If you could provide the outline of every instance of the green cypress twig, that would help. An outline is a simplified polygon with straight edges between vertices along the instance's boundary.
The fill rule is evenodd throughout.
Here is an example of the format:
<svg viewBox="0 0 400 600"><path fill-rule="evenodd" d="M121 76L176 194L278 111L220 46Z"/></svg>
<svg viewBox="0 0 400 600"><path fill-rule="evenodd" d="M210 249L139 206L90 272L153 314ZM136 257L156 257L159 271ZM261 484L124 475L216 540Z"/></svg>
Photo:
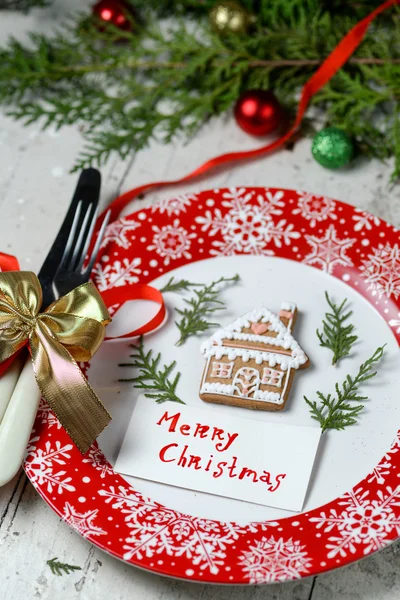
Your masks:
<svg viewBox="0 0 400 600"><path fill-rule="evenodd" d="M361 365L357 374L353 379L349 374L340 387L336 382L335 387L335 395L329 394L326 396L318 390L317 395L320 401L320 405L315 401L310 401L305 395L304 398L310 409L311 416L320 423L323 432L329 429L333 429L342 430L346 427L356 423L360 411L364 408L363 404L354 405L350 402L362 402L367 400L368 396L361 396L358 391L360 384L373 378L378 372L372 370L374 364L382 358L385 346L377 348L373 355Z"/></svg>
<svg viewBox="0 0 400 600"><path fill-rule="evenodd" d="M172 292L188 291L192 287L199 286L203 284L189 282L189 281L184 279L180 280L175 280L172 276L167 283L160 291L161 293Z"/></svg>
<svg viewBox="0 0 400 600"><path fill-rule="evenodd" d="M152 350L145 352L142 336L140 338L138 346L131 346L136 352L129 356L134 359L134 363L125 363L118 365L122 367L131 367L139 369L139 373L137 377L128 379L120 379L121 382L133 382L135 388L140 389L151 390L151 393L144 393L146 397L154 399L157 403L161 403L165 401L172 401L185 404L176 394L176 388L181 375L179 371L171 382L169 376L176 365L176 361L164 366L160 369L159 366L161 356L160 352L154 359Z"/></svg>
<svg viewBox="0 0 400 600"><path fill-rule="evenodd" d="M58 557L55 557L47 561L47 564L50 568L53 574L58 576L62 576L64 571L65 574L69 574L74 571L81 570L81 567L58 561Z"/></svg>
<svg viewBox="0 0 400 600"><path fill-rule="evenodd" d="M322 333L317 330L317 335L320 342L320 346L331 349L333 353L332 364L334 365L341 359L349 354L352 346L359 337L353 334L354 324L344 325L344 322L352 315L352 311L346 312L345 306L347 302L347 298L338 306L330 299L328 293L325 292L326 299L332 312L325 313L326 320L323 320L323 329Z"/></svg>
<svg viewBox="0 0 400 600"><path fill-rule="evenodd" d="M198 290L194 290L194 296L188 299L183 299L189 308L179 309L175 311L183 317L180 321L175 322L180 332L180 337L177 343L178 346L183 344L189 337L206 331L212 327L217 327L219 324L208 321L209 316L213 313L227 308L224 303L218 299L219 290L218 286L223 283L236 283L240 278L237 273L234 277L230 278L222 277L208 285L204 285Z"/></svg>

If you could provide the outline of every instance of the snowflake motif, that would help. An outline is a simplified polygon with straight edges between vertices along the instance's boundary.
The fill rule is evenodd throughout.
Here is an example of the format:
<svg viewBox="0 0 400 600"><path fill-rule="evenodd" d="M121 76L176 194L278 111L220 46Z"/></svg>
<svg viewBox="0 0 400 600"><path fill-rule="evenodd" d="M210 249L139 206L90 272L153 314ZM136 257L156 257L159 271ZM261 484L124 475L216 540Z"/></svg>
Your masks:
<svg viewBox="0 0 400 600"><path fill-rule="evenodd" d="M360 231L364 229L371 231L374 226L380 226L380 219L375 216L367 211L364 211L360 209L355 209L356 214L351 218L356 222L354 226L354 231Z"/></svg>
<svg viewBox="0 0 400 600"><path fill-rule="evenodd" d="M101 244L101 248L105 247L110 243L114 242L121 248L126 249L131 246L131 237L126 234L137 229L141 225L134 221L128 219L123 217L118 220L111 223L106 229L105 233L104 238Z"/></svg>
<svg viewBox="0 0 400 600"><path fill-rule="evenodd" d="M152 207L152 212L160 212L161 214L166 213L169 217L173 215L178 215L182 212L186 212L186 208L192 203L190 202L197 200L197 196L194 194L182 194L170 199L164 199Z"/></svg>
<svg viewBox="0 0 400 600"><path fill-rule="evenodd" d="M311 566L311 562L303 546L297 541L293 541L292 538L286 541L281 538L275 539L273 536L269 538L263 537L254 545L249 547L249 550L243 552L239 563L243 568L245 575L251 584L281 582L298 578L308 573Z"/></svg>
<svg viewBox="0 0 400 600"><path fill-rule="evenodd" d="M128 284L137 283L141 272L141 268L138 268L141 263L141 258L135 258L131 260L125 257L122 261L118 260L113 263L109 263L104 265L100 262L93 268L93 277L100 292L115 287L120 287Z"/></svg>
<svg viewBox="0 0 400 600"><path fill-rule="evenodd" d="M340 514L335 509L331 509L329 515L324 512L320 512L320 517L312 517L309 521L317 523L317 529L323 528L325 532L335 531L336 535L329 537L326 547L329 551L328 558L334 558L338 555L346 558L348 551L352 554L356 553L357 547L362 546L364 555L384 547L388 542L388 535L395 530L399 535L400 531L400 520L393 511L393 506L400 506L400 485L394 490L386 486L386 494L381 490L377 491L378 500L369 500L369 490L364 492L360 488L344 495L342 501L338 503L346 507Z"/></svg>
<svg viewBox="0 0 400 600"><path fill-rule="evenodd" d="M213 212L207 210L204 216L196 217L196 222L202 225L202 231L209 231L210 238L220 232L223 240L216 240L211 243L216 249L211 251L211 254L219 256L229 256L239 253L258 255L273 255L274 251L266 247L272 241L276 247L281 248L283 243L290 246L292 239L300 238L300 233L293 230L293 225L287 223L284 218L275 223L272 217L283 213L281 209L284 204L281 200L283 192L279 191L274 194L266 189L265 196L258 194L257 199L257 204L253 205L249 203L253 196L252 192L248 193L242 188L233 188L223 194L224 200L221 205L230 209L228 213L223 216L220 209L216 208Z"/></svg>
<svg viewBox="0 0 400 600"><path fill-rule="evenodd" d="M113 474L113 469L106 459L104 455L100 449L94 446L89 449L89 450L86 456L82 462L91 464L96 470L100 472L100 476L103 480L107 475Z"/></svg>
<svg viewBox="0 0 400 600"><path fill-rule="evenodd" d="M155 250L160 256L164 258L164 265L168 266L172 260L179 259L183 257L190 260L192 257L189 251L191 244L191 240L196 237L196 233L188 233L184 228L179 226L179 220L175 219L172 225L168 225L161 228L154 226L152 228L155 234L151 245L146 248L150 251Z"/></svg>
<svg viewBox="0 0 400 600"><path fill-rule="evenodd" d="M324 272L331 273L337 265L341 265L345 267L353 266L353 263L346 253L349 248L353 245L356 240L348 238L339 239L333 225L330 225L326 231L324 236L320 238L314 235L306 235L305 238L313 250L304 258L303 263L310 265L315 265L321 268Z"/></svg>
<svg viewBox="0 0 400 600"><path fill-rule="evenodd" d="M55 425L59 430L62 427L60 422L48 404L42 399L41 399L38 410L37 415L40 420L42 424L46 424L50 428Z"/></svg>
<svg viewBox="0 0 400 600"><path fill-rule="evenodd" d="M84 537L106 535L107 532L93 524L93 522L96 518L98 513L98 509L88 511L84 513L80 513L70 504L66 502L63 513L63 520Z"/></svg>
<svg viewBox="0 0 400 600"><path fill-rule="evenodd" d="M367 479L368 483L375 481L377 485L381 485L385 483L385 475L389 474L390 469L392 466L390 463L385 461L378 464L373 470L370 474Z"/></svg>
<svg viewBox="0 0 400 600"><path fill-rule="evenodd" d="M392 319L389 321L389 325L392 327L396 328L396 333L399 334L400 332L400 319ZM399 315L400 317L400 314Z"/></svg>
<svg viewBox="0 0 400 600"><path fill-rule="evenodd" d="M367 290L372 290L372 296L376 295L380 298L384 295L388 298L394 297L396 300L400 295L400 248L396 243L393 247L387 244L384 247L381 243L378 248L373 249L373 254L368 255L368 260L364 260L361 268L362 274L368 286Z"/></svg>
<svg viewBox="0 0 400 600"><path fill-rule="evenodd" d="M327 220L329 218L333 220L337 220L337 216L335 213L336 204L333 200L324 196L316 196L310 193L304 192L299 192L300 196L298 200L298 207L292 211L294 215L300 215L310 222L310 227L315 227L317 223Z"/></svg>
<svg viewBox="0 0 400 600"><path fill-rule="evenodd" d="M56 492L61 495L64 491L71 492L75 491L75 487L71 485L72 477L66 477L67 472L64 468L59 469L58 465L65 465L70 457L70 452L73 448L73 444L67 444L62 447L60 442L56 440L54 448L48 440L45 445L45 449L37 449L35 444L39 438L33 438L30 442L27 451L27 457L25 467L27 473L33 485L38 486L46 485L47 492L50 493Z"/></svg>
<svg viewBox="0 0 400 600"><path fill-rule="evenodd" d="M190 559L193 565L198 567L201 572L207 569L213 574L217 574L226 557L226 546L233 544L245 530L234 523L222 523L181 514L158 504L134 491L121 487L117 489L110 487L109 491L100 490L99 494L106 498L105 503L111 503L113 508L120 510L126 515L125 520L130 530L130 535L126 538L124 548L124 560L131 560L134 556L141 561L145 557L150 558L155 555L160 556L164 554L178 558L183 557Z"/></svg>

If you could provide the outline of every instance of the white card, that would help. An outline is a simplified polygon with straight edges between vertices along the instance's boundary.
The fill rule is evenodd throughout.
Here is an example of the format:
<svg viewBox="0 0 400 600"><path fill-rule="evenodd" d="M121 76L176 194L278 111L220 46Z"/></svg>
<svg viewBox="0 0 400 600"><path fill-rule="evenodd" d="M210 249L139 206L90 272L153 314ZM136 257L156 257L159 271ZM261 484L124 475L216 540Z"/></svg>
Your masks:
<svg viewBox="0 0 400 600"><path fill-rule="evenodd" d="M218 411L196 408L171 402L159 404L141 395L136 405L114 469L120 473L189 489L294 511L301 511L303 504L320 438L320 428L275 424L225 415Z"/></svg>

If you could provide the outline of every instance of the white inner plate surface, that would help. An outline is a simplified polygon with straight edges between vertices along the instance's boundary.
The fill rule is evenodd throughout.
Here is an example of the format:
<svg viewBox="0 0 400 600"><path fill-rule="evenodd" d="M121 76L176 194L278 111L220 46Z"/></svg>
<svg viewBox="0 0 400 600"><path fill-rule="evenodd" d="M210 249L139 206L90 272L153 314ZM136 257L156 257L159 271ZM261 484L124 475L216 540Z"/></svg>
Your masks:
<svg viewBox="0 0 400 600"><path fill-rule="evenodd" d="M311 367L297 372L285 410L277 412L257 411L205 403L200 400L198 392L205 361L199 347L207 335L190 338L181 348L175 345L179 337L175 321L174 307L183 308L183 295L169 293L165 295L168 313L167 322L157 331L145 337L145 348L161 353L162 365L175 360L181 376L177 391L180 398L188 404L250 419L293 425L319 426L311 417L303 396L316 400L317 389L324 393L334 392L335 383L343 381L347 374L355 375L360 364L370 357L379 345L386 344L384 357L378 367L378 375L362 388L369 399L359 417L359 423L342 431L328 430L322 437L304 506L304 512L329 502L350 489L373 469L391 445L398 429L400 413L399 390L400 366L398 345L389 327L370 303L345 283L314 268L286 259L243 255L209 259L181 267L155 280L152 284L159 289L173 276L196 282L210 283L223 275L229 277L239 272L241 282L225 288L221 295L228 308L217 315L220 325L227 325L239 316L262 304L277 313L282 301L294 301L300 311L293 332L294 336L311 359ZM113 416L113 420L99 438L99 444L109 461L114 464L131 416L135 401L141 392L128 383L118 383L120 378L134 377L134 369L118 367L119 363L129 363L130 341L105 342L92 361L88 375L91 383ZM243 523L288 517L295 513L129 477L125 477L136 490L169 507L199 517ZM324 295L325 289L337 303L347 297L353 313L351 320L359 337L350 356L344 359L335 367L331 366L332 352L320 346L315 332L321 325L327 306ZM119 311L110 331L113 335L131 330L147 320L157 310L153 303L131 302Z"/></svg>

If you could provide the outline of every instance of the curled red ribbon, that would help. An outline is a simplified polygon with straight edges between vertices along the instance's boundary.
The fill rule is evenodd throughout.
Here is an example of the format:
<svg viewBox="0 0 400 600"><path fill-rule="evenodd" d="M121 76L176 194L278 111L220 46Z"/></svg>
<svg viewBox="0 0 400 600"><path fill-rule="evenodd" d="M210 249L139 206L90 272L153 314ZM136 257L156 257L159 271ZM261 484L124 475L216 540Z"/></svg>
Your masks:
<svg viewBox="0 0 400 600"><path fill-rule="evenodd" d="M209 160L193 171L179 179L149 183L137 187L125 193L114 200L111 205L111 220L115 220L127 204L140 194L153 188L175 185L191 180L215 168L224 164L246 160L261 156L278 148L287 142L297 130L302 120L311 99L336 73L352 55L361 42L370 24L377 16L388 8L398 3L400 0L387 0L379 6L352 28L324 61L303 87L295 120L291 128L281 137L273 142L253 150L233 152L220 155Z"/></svg>

